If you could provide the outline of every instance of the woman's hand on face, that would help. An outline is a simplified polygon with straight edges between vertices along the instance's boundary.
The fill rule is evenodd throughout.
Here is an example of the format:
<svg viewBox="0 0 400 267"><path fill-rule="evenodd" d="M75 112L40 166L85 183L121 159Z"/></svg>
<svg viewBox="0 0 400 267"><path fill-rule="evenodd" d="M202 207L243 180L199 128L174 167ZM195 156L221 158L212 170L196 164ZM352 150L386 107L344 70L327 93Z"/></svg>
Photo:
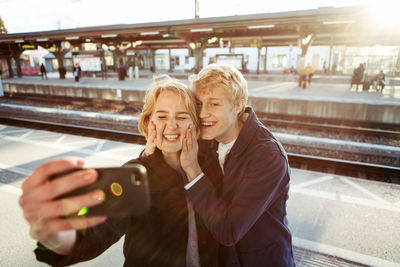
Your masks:
<svg viewBox="0 0 400 267"><path fill-rule="evenodd" d="M191 181L201 174L202 171L198 163L198 158L197 160L198 152L198 145L196 133L196 130L193 125L190 125L186 131L182 141L182 149L180 157L181 167L185 172L189 181Z"/></svg>
<svg viewBox="0 0 400 267"><path fill-rule="evenodd" d="M54 237L63 231L83 229L97 225L105 221L107 217L84 217L66 218L63 217L77 212L83 207L90 207L101 203L104 199L104 192L100 190L96 190L82 195L59 199L57 197L81 187L94 183L97 179L97 172L92 169L87 169L74 172L50 181L48 179L53 175L73 169L83 167L83 160L75 158L65 158L47 162L41 165L26 179L22 185L22 194L19 200L19 203L23 211L23 215L29 224L32 237L47 246L62 246L62 240L60 244L54 244L53 240L61 240Z"/></svg>
<svg viewBox="0 0 400 267"><path fill-rule="evenodd" d="M150 121L148 127L148 134L145 149L143 153L143 156L148 156L154 153L155 150L157 146L157 143L160 144L162 143L162 135L164 130L166 126L166 124L161 125L160 127L156 127L156 124L152 121Z"/></svg>
<svg viewBox="0 0 400 267"><path fill-rule="evenodd" d="M153 154L156 148L156 137L157 133L155 124L150 120L149 124L148 125L148 132L145 149L143 153L143 156L149 156L149 155Z"/></svg>

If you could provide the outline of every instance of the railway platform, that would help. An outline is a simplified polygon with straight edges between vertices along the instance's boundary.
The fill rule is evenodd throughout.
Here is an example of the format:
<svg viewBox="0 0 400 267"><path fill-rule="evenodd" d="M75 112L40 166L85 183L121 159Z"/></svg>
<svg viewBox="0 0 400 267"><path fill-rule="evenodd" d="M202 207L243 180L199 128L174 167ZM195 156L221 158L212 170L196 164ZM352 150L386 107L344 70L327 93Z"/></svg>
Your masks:
<svg viewBox="0 0 400 267"><path fill-rule="evenodd" d="M256 81L249 78L248 84L249 88L249 103L256 111L261 112L336 119L342 119L360 121L400 124L400 85L387 85L382 93L371 90L367 91L351 89L348 83L329 82L329 80L317 80L311 84L310 89L299 88L295 77L281 81ZM48 95L62 95L79 97L100 98L133 101L143 101L146 90L152 82L152 78L144 78L120 81L115 78L104 79L83 77L80 83L76 83L72 78L61 80L57 78L50 78L44 81L39 77L22 77L24 78L2 79L4 91L11 93L30 93ZM189 84L187 77L174 74L185 83Z"/></svg>
<svg viewBox="0 0 400 267"><path fill-rule="evenodd" d="M287 207L289 226L292 232L297 266L400 266L400 229L397 225L400 220L400 185L357 179L331 174L296 169L292 169L292 178ZM78 156L84 158L88 167L120 166L129 159L137 157L142 149L142 145L72 135L5 125L0 125L0 201L7 204L0 207L0 215L7 220L1 220L2 237L0 243L0 257L4 266L46 266L35 261L32 251L35 247L35 243L29 236L28 226L22 216L22 212L18 205L18 199L21 192L21 185L25 178L42 162L65 156ZM122 239L99 257L91 261L79 264L76 266L123 266Z"/></svg>

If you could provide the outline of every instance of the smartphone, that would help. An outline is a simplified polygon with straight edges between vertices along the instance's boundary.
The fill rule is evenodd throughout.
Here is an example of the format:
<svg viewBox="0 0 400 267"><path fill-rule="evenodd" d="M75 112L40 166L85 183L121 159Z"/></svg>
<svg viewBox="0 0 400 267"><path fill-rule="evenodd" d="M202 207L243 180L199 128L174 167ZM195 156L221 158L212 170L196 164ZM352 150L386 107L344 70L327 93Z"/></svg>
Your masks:
<svg viewBox="0 0 400 267"><path fill-rule="evenodd" d="M146 168L142 165L138 163L133 163L122 167L110 168L98 168L94 169L98 172L98 180L93 184L83 187L62 195L57 198L58 199L79 195L98 189L102 189L105 193L105 199L103 203L92 207L82 207L77 213L69 215L68 217L81 216L106 216L110 217L125 216L139 216L144 214L150 209L150 198ZM51 177L50 180L58 178L75 171L81 170L83 169L74 169Z"/></svg>

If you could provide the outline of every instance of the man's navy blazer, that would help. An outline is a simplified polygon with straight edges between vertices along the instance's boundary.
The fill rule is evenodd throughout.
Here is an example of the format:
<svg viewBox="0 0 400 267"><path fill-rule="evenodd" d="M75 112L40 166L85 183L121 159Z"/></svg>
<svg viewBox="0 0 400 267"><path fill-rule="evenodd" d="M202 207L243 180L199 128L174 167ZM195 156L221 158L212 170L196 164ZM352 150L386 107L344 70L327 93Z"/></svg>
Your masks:
<svg viewBox="0 0 400 267"><path fill-rule="evenodd" d="M220 262L222 266L244 266L249 267L264 266L294 266L291 236L288 226L286 215L286 203L288 196L290 173L287 156L283 148L267 128L259 122L255 114L251 108L247 108L248 117L239 135L225 161L223 174L218 162L217 150L218 144L215 140L209 141L200 140L199 162L205 175L190 188L186 193L196 211L200 216L213 236L220 244Z"/></svg>

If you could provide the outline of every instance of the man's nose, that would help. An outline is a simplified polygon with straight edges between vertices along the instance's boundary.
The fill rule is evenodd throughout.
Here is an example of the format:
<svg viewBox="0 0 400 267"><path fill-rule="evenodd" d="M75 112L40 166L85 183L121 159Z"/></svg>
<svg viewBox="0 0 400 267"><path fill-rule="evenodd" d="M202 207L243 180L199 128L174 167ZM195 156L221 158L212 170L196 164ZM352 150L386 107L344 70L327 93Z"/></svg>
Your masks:
<svg viewBox="0 0 400 267"><path fill-rule="evenodd" d="M206 106L207 105L202 105L200 109L200 112L199 117L201 118L205 118L209 115L208 110Z"/></svg>

